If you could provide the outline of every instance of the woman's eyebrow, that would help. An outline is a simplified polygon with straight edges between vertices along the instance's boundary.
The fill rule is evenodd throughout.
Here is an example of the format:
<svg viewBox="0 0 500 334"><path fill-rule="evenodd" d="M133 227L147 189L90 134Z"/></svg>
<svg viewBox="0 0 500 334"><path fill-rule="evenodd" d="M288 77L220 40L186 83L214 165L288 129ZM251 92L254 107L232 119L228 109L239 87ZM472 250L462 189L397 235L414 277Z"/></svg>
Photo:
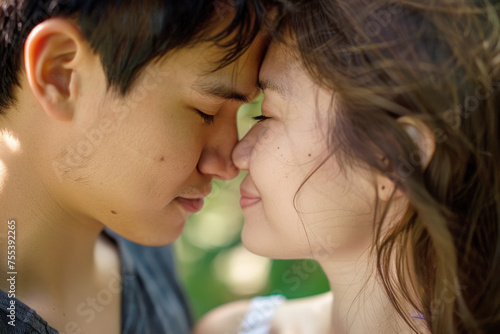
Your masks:
<svg viewBox="0 0 500 334"><path fill-rule="evenodd" d="M264 79L259 79L259 80L256 86L259 91L263 92L266 90L270 90L274 91L283 96L287 96L289 92L289 88L288 90L283 84L276 82L272 80Z"/></svg>

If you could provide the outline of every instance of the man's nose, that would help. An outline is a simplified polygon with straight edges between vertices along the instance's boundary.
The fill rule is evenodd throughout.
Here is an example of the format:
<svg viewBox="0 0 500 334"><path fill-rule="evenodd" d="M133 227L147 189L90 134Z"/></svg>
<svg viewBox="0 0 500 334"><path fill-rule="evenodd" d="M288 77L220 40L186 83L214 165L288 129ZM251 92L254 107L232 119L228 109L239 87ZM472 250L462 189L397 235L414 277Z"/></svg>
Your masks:
<svg viewBox="0 0 500 334"><path fill-rule="evenodd" d="M263 129L257 123L240 141L236 146L233 151L232 155L232 159L235 166L240 170L248 170L253 149L256 142L262 133Z"/></svg>
<svg viewBox="0 0 500 334"><path fill-rule="evenodd" d="M239 171L233 163L231 157L232 150L236 144L238 139L236 123L236 117L231 118L221 119L215 121L214 128L202 152L198 165L199 172L214 178L222 180L230 180L236 177Z"/></svg>

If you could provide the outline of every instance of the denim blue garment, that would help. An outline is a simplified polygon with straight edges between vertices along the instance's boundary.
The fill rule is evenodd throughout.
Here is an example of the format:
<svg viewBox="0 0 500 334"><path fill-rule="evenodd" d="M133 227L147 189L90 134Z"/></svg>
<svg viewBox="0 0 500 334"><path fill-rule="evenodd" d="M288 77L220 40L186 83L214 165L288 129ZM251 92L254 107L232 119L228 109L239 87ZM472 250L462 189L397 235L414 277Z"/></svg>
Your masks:
<svg viewBox="0 0 500 334"><path fill-rule="evenodd" d="M177 279L174 260L170 246L154 247L141 246L125 239L108 229L104 232L117 243L122 263L122 334L187 334L191 332L192 322L191 314L184 294ZM6 292L0 290L0 334L34 334L58 334L58 331L49 326L33 309L16 299L16 327L8 325L7 311L10 301Z"/></svg>
<svg viewBox="0 0 500 334"><path fill-rule="evenodd" d="M11 321L7 316L7 308L10 304L10 298L8 298L8 294L0 289L0 334L30 334L34 333L51 334L58 334L58 332L47 324L41 317L37 315L35 311L15 298L15 328L7 323Z"/></svg>

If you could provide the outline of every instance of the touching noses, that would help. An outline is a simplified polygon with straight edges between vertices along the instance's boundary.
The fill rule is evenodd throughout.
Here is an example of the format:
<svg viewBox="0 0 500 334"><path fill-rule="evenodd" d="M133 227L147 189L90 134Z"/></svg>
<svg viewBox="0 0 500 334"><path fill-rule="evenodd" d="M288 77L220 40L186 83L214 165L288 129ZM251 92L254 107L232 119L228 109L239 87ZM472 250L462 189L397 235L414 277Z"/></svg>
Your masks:
<svg viewBox="0 0 500 334"><path fill-rule="evenodd" d="M236 124L236 116L233 120L225 119L220 119L214 125L213 131L210 135L201 154L198 166L199 173L221 180L230 180L236 177L239 171L233 163L231 157L232 151L237 142L238 138Z"/></svg>
<svg viewBox="0 0 500 334"><path fill-rule="evenodd" d="M250 160L251 156L255 143L259 137L259 125L257 124L246 134L236 146L233 151L232 156L233 162L236 167L240 170L248 170L249 168Z"/></svg>

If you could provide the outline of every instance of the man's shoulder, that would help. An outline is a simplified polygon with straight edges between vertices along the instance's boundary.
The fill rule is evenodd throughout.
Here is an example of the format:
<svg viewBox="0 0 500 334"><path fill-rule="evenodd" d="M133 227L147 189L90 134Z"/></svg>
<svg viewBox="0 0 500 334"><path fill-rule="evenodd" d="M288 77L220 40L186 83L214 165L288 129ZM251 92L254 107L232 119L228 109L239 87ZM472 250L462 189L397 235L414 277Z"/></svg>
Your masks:
<svg viewBox="0 0 500 334"><path fill-rule="evenodd" d="M151 273L151 268L155 271L161 271L163 276L164 274L171 275L175 270L175 264L172 246L168 245L156 247L146 246L133 242L121 236L115 232L106 228L103 233L111 242L114 246L114 249L110 249L108 243L107 250L113 252L117 255L123 271L125 275L132 275L132 276L146 272Z"/></svg>
<svg viewBox="0 0 500 334"><path fill-rule="evenodd" d="M115 244L121 266L121 275L123 291L122 316L128 320L124 324L124 332L132 331L162 333L189 333L192 323L191 311L188 305L187 300L178 278L171 246L154 247L141 245L128 240L110 230L103 231Z"/></svg>
<svg viewBox="0 0 500 334"><path fill-rule="evenodd" d="M48 325L46 321L39 316L36 312L28 306L17 299L12 295L0 289L0 333L5 334L11 333L20 334L58 334L58 331Z"/></svg>

